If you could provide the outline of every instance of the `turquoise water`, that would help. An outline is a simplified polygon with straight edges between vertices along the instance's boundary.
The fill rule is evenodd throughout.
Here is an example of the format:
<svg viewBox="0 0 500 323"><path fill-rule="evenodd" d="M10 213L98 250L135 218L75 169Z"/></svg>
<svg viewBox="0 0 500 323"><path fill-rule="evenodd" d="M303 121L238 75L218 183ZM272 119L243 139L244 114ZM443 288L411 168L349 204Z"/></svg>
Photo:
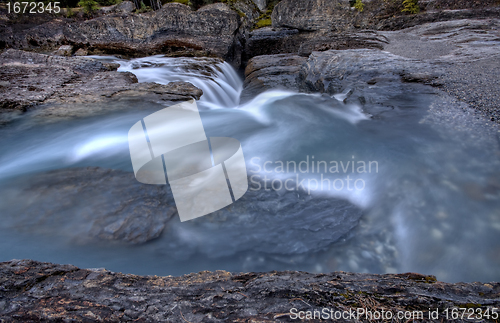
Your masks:
<svg viewBox="0 0 500 323"><path fill-rule="evenodd" d="M301 218L286 219L288 210L280 213L284 221L265 221L274 214L273 208L282 208L271 195L262 195L269 207L252 210L253 200L244 200L259 229L239 224L242 219L204 220L180 223L177 217L170 221L159 238L142 245L132 245L103 240L81 241L56 222L27 227L20 219L18 204L27 203L17 185L17 178L62 168L94 166L132 171L127 140L128 129L138 120L165 106L153 102L135 110L132 101L129 108L105 115L46 124L36 122L35 113L30 113L0 128L0 260L27 258L75 265L89 268L104 267L110 270L137 274L176 275L204 270L222 269L232 271L303 270L315 272L328 272L338 270L379 273L412 271L435 275L443 281L490 281L500 279L500 151L497 129L461 109L460 104L418 85L412 85L383 94L387 110L378 106L348 104L326 95L301 94L284 91L267 91L244 105L237 104L243 82L227 63L215 65L210 76L193 68L193 64L211 66L209 62L184 59L153 57L121 62L121 70L134 72L140 81L189 81L203 89L204 95L198 104L207 136L226 136L236 138L242 143L248 173L263 193L267 188L280 196L286 193L282 186L288 180L290 189L301 201ZM312 207L319 201L326 204L318 210L334 209L337 201L345 201L363 213L359 223L340 237L321 229L329 218ZM52 209L59 201L39 199L40 207ZM69 212L63 215L70 219L74 215ZM289 235L288 225L296 230ZM279 248L270 248L274 241Z"/></svg>

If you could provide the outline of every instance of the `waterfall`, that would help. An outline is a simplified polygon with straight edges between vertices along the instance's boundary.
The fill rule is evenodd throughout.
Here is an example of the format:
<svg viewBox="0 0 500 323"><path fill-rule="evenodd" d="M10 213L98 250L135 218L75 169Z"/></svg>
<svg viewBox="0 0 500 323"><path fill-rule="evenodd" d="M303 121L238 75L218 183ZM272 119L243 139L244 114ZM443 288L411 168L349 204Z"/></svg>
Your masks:
<svg viewBox="0 0 500 323"><path fill-rule="evenodd" d="M209 109L226 108L233 108L237 106L239 102L239 97L242 90L243 82L234 69L227 62L223 62L217 59L203 58L174 58L157 55L157 56L135 59L130 61L120 60L115 61L121 65L118 71L134 73L140 82L155 82L161 84L165 84L179 81L191 83L203 91L203 95L198 103L200 107Z"/></svg>

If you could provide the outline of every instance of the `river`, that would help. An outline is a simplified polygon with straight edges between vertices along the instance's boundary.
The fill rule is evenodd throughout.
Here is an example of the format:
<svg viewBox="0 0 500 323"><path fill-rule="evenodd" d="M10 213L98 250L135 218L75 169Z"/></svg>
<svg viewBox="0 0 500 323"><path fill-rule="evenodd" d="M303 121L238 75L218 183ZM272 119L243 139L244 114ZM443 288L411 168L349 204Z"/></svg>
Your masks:
<svg viewBox="0 0 500 323"><path fill-rule="evenodd" d="M156 56L130 60L107 57L98 58L120 63L119 71L134 73L140 82L158 82L187 81L202 89L204 93L198 105L207 137L233 137L241 142L251 186L246 199L239 200L237 217L212 220L206 217L187 222L171 221L159 238L140 245L134 245L101 241L75 242L65 228L56 221L28 226L20 220L30 216L20 213L19 204L29 203L16 188L16 178L63 168L95 166L132 172L127 139L128 131L133 124L150 113L164 107L160 102L101 116L83 118L50 124L36 123L36 112L30 112L21 118L0 128L0 260L29 258L37 260L71 264L88 268L104 267L110 270L134 274L177 275L205 270L225 270L238 272L280 270L302 270L314 272L348 271L382 273L409 272L432 274L445 281L491 281L500 279L500 174L499 133L473 114L453 106L440 109L433 94L399 93L388 118L381 114L375 117L360 105L342 103L348 92L332 96L276 90L263 92L245 104L238 104L244 81L228 63L188 58L169 58ZM351 225L345 226L331 222L340 212ZM37 207L50 209L58 202L43 200ZM278 203L292 203L290 199L300 201L293 209ZM70 219L74 214L57 209L60 215ZM96 190L96 196L104 193Z"/></svg>

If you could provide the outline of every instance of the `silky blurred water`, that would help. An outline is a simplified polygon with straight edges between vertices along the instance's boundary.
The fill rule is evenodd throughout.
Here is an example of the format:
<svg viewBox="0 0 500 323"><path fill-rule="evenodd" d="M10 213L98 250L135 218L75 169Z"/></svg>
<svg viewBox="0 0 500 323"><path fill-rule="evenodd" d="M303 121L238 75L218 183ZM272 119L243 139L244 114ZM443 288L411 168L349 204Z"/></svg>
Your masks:
<svg viewBox="0 0 500 323"><path fill-rule="evenodd" d="M26 258L72 264L83 267L105 267L110 270L138 274L176 275L203 270L221 269L235 271L302 270L321 272L339 270L382 273L411 271L432 274L445 281L487 281L500 279L500 157L497 131L447 103L453 117L446 116L437 104L435 94L407 92L397 93L392 102L400 110L374 118L367 107L343 103L344 95L331 96L277 91L264 92L243 105L238 104L243 82L229 64L210 59L172 58L156 56L125 61L111 57L105 59L121 63L120 71L134 72L140 82L158 82L187 81L202 89L204 93L198 104L207 137L224 136L237 138L242 144L249 174L258 182L266 181L274 190L279 183L303 181L303 189L313 195L346 200L363 209L363 216L357 228L338 241L333 241L321 251L282 255L253 250L251 244L242 252L216 257L200 249L180 258L183 250L171 250L172 230L189 232L188 227L177 221L160 238L142 245L132 246L101 241L78 244L71 242L63 235L49 236L16 230L11 216L5 216L11 208L10 201L2 198L2 190L11 189L16 177L67 167L95 166L132 171L127 140L128 129L139 119L165 106L151 103L139 111L132 108L106 115L65 121L53 124L32 124L30 113L0 128L0 209L5 212L0 227L0 260ZM285 168L302 163L303 168ZM357 170L361 165L367 165L363 172Z"/></svg>

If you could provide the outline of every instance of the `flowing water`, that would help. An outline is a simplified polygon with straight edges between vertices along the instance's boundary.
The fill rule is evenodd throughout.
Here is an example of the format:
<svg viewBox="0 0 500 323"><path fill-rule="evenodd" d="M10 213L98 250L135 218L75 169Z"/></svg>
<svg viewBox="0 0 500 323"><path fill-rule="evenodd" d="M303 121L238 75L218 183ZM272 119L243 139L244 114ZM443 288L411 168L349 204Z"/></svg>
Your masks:
<svg viewBox="0 0 500 323"><path fill-rule="evenodd" d="M257 225L264 227L259 231L230 218L211 224L202 218L187 222L172 221L159 238L138 246L107 241L74 242L57 222L51 224L51 234L24 228L14 211L19 200L7 198L15 189L17 177L70 167L94 166L132 171L127 140L128 129L136 122L164 105L150 103L110 114L48 124L32 122L30 113L0 128L0 209L2 216L0 227L0 260L27 258L90 267L104 267L111 270L137 274L176 275L197 271L222 269L232 271L300 270L327 272L338 270L381 273L411 271L432 274L445 281L487 281L500 279L500 162L498 130L459 108L460 103L438 99L435 93L400 92L393 96L391 103L395 108L388 114L370 115L369 108L343 103L346 92L332 96L276 91L264 92L245 104L238 104L243 82L229 64L206 59L170 58L157 56L126 61L111 57L101 58L121 63L120 71L129 71L135 74L140 82L158 82L187 81L202 89L204 93L198 105L207 137L236 137L242 144L252 189L300 199L303 210L283 222L269 220L273 214L273 195L264 198L269 208L259 208ZM329 217L335 217L337 201L346 201L363 214L356 226L340 235L326 230ZM292 235L282 230L285 222L295 226ZM326 206L315 208L319 200ZM253 205L250 199L240 202ZM38 206L50 209L52 204ZM106 193L96 190L96 196ZM64 216L71 218L69 210Z"/></svg>

